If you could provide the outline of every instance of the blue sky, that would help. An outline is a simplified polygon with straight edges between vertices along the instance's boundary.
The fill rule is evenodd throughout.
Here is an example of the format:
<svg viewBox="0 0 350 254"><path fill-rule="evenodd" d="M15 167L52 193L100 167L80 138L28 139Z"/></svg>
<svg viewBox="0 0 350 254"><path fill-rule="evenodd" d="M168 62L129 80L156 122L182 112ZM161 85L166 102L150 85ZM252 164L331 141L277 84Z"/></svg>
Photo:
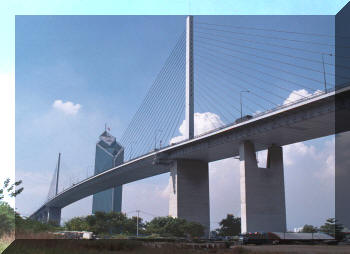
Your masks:
<svg viewBox="0 0 350 254"><path fill-rule="evenodd" d="M16 34L14 33L14 14L188 14L189 10L194 14L334 14L348 1L331 1L320 4L319 1L266 1L264 5L251 1L228 2L214 5L209 1L192 1L189 6L188 1L176 1L171 5L157 1L137 2L126 5L121 2L112 6L110 0L97 6L89 2L81 8L80 2L51 1L50 5L39 1L19 2L9 4L2 18L8 20L1 23L9 39L1 41L2 57L0 63L2 73L14 73L14 50L16 46L16 169L17 175L27 179L35 180L31 186L35 187L20 199L17 206L27 215L45 199L47 189L46 184L50 181L58 151L63 152L64 165L67 171L78 172L76 178L81 177L83 172L90 170L93 163L94 144L106 121L112 127L112 133L118 137L126 126L168 55L184 28L184 16L161 17L97 16L74 17L64 16L58 17L16 16ZM131 202L138 194L135 190L141 186L145 187L145 193L157 190L160 194L167 185L167 174L126 187L124 209L131 210L136 206ZM323 33L331 33L332 25L332 17L328 19L317 19L322 25L312 22L294 22L291 26L287 21L275 23L268 19L266 23L294 30L304 29L308 31L315 29ZM332 137L323 139L297 146L289 150L300 148L304 156L314 154L314 150L327 154ZM81 106L77 114L67 114L53 107L54 100L70 101ZM212 221L216 221L232 210L236 213L236 207L225 206L223 202L213 205L219 208L212 209ZM153 214L167 213L167 201L163 194L159 195L159 203L155 202ZM63 216L79 215L78 206L87 206L83 213L89 210L89 199L66 209ZM292 220L291 227L302 225L302 221L296 219L299 217L294 198L290 203ZM231 22L230 17L197 17L200 19L222 24ZM328 216L332 215L331 209L324 209L322 216L310 223L319 224ZM256 27L258 20L242 17L239 22L251 22ZM294 166L298 170L307 160L303 156ZM332 192L332 183L315 183L316 190L326 184ZM39 197L30 204L24 201L34 194ZM220 162L215 168L227 168L227 162ZM311 163L313 168L321 168L324 164ZM151 205L140 203L147 210L151 209ZM329 203L333 202L331 195L327 199ZM297 178L289 184L297 184ZM236 202L234 194L231 202ZM322 207L321 199L317 206ZM308 211L311 218L311 207ZM16 35L16 45L13 36ZM316 172L309 172L311 176Z"/></svg>

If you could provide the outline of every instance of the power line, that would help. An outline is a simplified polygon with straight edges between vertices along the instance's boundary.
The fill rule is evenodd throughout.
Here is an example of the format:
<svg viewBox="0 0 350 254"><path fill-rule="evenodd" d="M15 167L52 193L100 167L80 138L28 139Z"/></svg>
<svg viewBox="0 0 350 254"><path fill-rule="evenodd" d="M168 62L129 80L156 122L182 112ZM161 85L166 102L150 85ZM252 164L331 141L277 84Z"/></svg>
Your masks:
<svg viewBox="0 0 350 254"><path fill-rule="evenodd" d="M288 89L282 86L276 85L278 84L271 83L267 81L250 74L245 72L239 71L241 70L230 68L234 71L238 73L243 74L246 76L259 81L270 86L272 86L288 92L290 93L293 92L297 95L301 97L305 98L307 97L294 91L290 89ZM210 70L208 70L206 74L209 74L210 72ZM255 101L251 101L254 103L255 103Z"/></svg>
<svg viewBox="0 0 350 254"><path fill-rule="evenodd" d="M251 91L250 91L251 93L257 97L258 97L274 105L278 106L279 105L267 99L266 98ZM248 83L242 79L232 75L232 74L228 72L221 69L218 70L226 74L243 81L244 83L248 84L250 83ZM272 92L265 89L255 85L252 85L260 89L265 92L270 94ZM234 85L243 88L241 89L246 89L246 87L241 86L243 85L237 85L239 84L231 83ZM216 66L207 62L205 63L210 66L212 67L210 68L215 68ZM199 55L197 55L201 57L203 56Z"/></svg>
<svg viewBox="0 0 350 254"><path fill-rule="evenodd" d="M323 55L329 56L331 57L336 55L332 53L319 52L311 51L311 52L305 49L301 49L297 48L289 47L285 45L281 45L263 42L264 41L256 41L233 37L229 37L219 34L214 34L205 32L197 31L196 30L197 33L206 34L206 35L218 37L226 39L231 39L235 41L237 40L247 42L258 44L266 45L276 47L285 48L295 50L300 50L305 52L310 53L316 54L320 56ZM317 63L322 64L323 62L318 60L292 55L276 51L265 49L253 47L241 44L235 44L231 43L229 44L235 45L241 47L258 50L260 51L284 56L305 61ZM348 66L343 65L324 62L325 65L327 65L344 68L346 69L350 69L350 67ZM339 55L336 56L339 57Z"/></svg>
<svg viewBox="0 0 350 254"><path fill-rule="evenodd" d="M253 63L267 68L278 70L278 71L286 73L290 75L295 76L308 80L318 83L323 84L323 81L318 80L299 74L276 67L269 65L261 63L255 61L240 57L236 55L229 54L221 52L220 53L234 58L239 59L242 61ZM328 84L334 86L334 84L330 84L332 83ZM231 61L226 60L226 61L231 62ZM206 54L210 54L212 53L208 53ZM201 47L203 47L202 45Z"/></svg>
<svg viewBox="0 0 350 254"><path fill-rule="evenodd" d="M160 107L160 105L159 107L160 101L157 102L157 107L156 112L152 112L152 116L156 117L156 120L159 122L163 120L168 114L169 113L165 110L168 109L170 105L171 107L170 101L171 103L171 97L175 96L172 92L176 86L170 86L170 89L164 90L168 92L167 93L164 97L160 96L159 98L162 98L165 104L166 108L164 106ZM150 138L152 137L148 136L153 133L155 129L159 129L160 128L153 120L152 123L152 127L155 127L153 128L148 128L148 132L144 135L143 136L146 144L147 142L147 137ZM173 75L176 68L172 67L172 72L168 77L172 78L170 83L169 79L164 82L162 83L166 85L169 84L177 84L179 79L174 77ZM150 148L145 146L143 150L141 151L143 152ZM183 48L180 48L179 54L182 55L184 50L180 50ZM180 66L184 65L184 61L180 61ZM164 112L165 113L160 115L160 112ZM165 128L164 131L166 131ZM177 66L179 65L174 65Z"/></svg>
<svg viewBox="0 0 350 254"><path fill-rule="evenodd" d="M314 69L309 67L297 65L289 62L282 61L277 59L273 59L268 57L261 56L256 54L246 52L242 52L242 51L217 45L210 43L208 44L211 46L212 46L223 49L236 52L243 54L250 55L259 58L265 59L273 62L277 62L282 64L291 66L302 69L320 73L324 73L327 75L336 76L345 79L345 80L350 79L350 77L346 77L334 74L335 73L330 73L324 72L320 70ZM211 40L227 44L233 45L238 45L236 44L232 43L205 37L199 36L200 38L204 39ZM243 46L244 47L252 49L259 50L256 48L247 46ZM206 46L208 43L209 42L205 42ZM239 45L237 46L242 46L241 45L237 44Z"/></svg>
<svg viewBox="0 0 350 254"><path fill-rule="evenodd" d="M275 29L259 28L255 27L239 26L227 25L221 24L217 24L201 22L195 22L195 24L208 25L212 26L231 27L239 29L255 30L268 31L281 33L296 34L312 36L325 37L335 38L333 37L345 38L350 39L350 36L336 35L323 34L315 33L310 33L293 31L281 30Z"/></svg>
<svg viewBox="0 0 350 254"><path fill-rule="evenodd" d="M161 71L146 96L146 104L144 99L144 101L139 108L133 119L124 133L122 138L123 142L129 139L135 135L139 135L142 129L149 131L154 128L153 127L145 129L146 125L153 126L153 117L148 117L158 113L156 112L162 107L159 107L160 100L154 98L160 98L162 101L169 96L169 90L160 88L169 82L174 83L174 63L176 64L179 60L180 53L182 53L184 38L184 32L179 39L176 45L172 51ZM137 154L139 150L143 148L147 143L147 139L148 135L144 135L144 132L143 135L139 141L134 150L133 148L132 154Z"/></svg>
<svg viewBox="0 0 350 254"><path fill-rule="evenodd" d="M268 94L274 95L277 97L284 99L284 98L271 92L270 90L267 90L261 87L254 84L250 83L243 79L236 76L234 76L230 73L221 69L218 69L222 72L233 77L242 81L247 84L249 84L256 87L261 90ZM206 62L204 61L205 64L211 67L211 69L218 67L208 62ZM261 95L255 95L263 99L272 104L276 105L278 105L273 102L270 101L265 98L260 96ZM229 68L235 70L234 68L225 66L217 62L215 63L218 64L225 67L225 68ZM233 85L238 86L243 88L241 89L245 89L247 87L243 87L239 85L233 83ZM199 55L197 56L204 58L203 56ZM209 69L208 72L210 72Z"/></svg>
<svg viewBox="0 0 350 254"><path fill-rule="evenodd" d="M211 79L214 80L216 80L217 75L213 74L208 68L205 72L203 70L203 72L199 69L198 71L200 75ZM257 104L256 100L253 100L248 97L247 96L247 100L248 100L259 107L264 109L265 111L266 109L266 108L258 103ZM237 90L236 90L229 86L221 86L232 91L236 92L240 92ZM232 84L232 82L231 82L226 79L222 79L222 80L227 82L228 84ZM252 113L254 110L247 105L246 107L249 108L249 109ZM240 110L237 108L233 106L237 112L238 111L240 114ZM236 93L234 94L237 95Z"/></svg>
<svg viewBox="0 0 350 254"><path fill-rule="evenodd" d="M316 89L305 86L302 85L294 81L287 79L282 78L274 75L270 73L258 70L258 69L246 66L244 66L244 68L252 70L255 72L260 73L285 82L292 84L305 89L306 88L313 91L316 91ZM260 79L255 76L250 74L231 67L231 69L235 71L246 75L254 79L259 80L263 82L269 84L265 81ZM273 85L277 87L282 88L276 85ZM241 64L237 66L242 66ZM285 88L283 88L286 90L289 90Z"/></svg>
<svg viewBox="0 0 350 254"><path fill-rule="evenodd" d="M232 31L228 30L216 29L203 27L203 29L208 30L223 32L237 34L246 35L251 36L264 38L278 40L294 42L315 45L331 47L335 47L336 46L334 44L320 43L322 42L307 41L301 40L291 39L280 37L270 36L258 34L253 34L249 33ZM350 48L350 46L338 45L336 45L337 47L346 48Z"/></svg>
<svg viewBox="0 0 350 254"><path fill-rule="evenodd" d="M219 101L215 100L216 99L212 97L210 91L209 93L205 93L201 90L198 90L199 93L205 101L207 101L208 105L209 103L211 107L223 117L226 123L229 123L230 121L221 110L222 109L223 109L234 117L230 111L224 107L217 107L217 104L222 103L219 99ZM214 125L216 124L212 123L214 127L216 126Z"/></svg>
<svg viewBox="0 0 350 254"><path fill-rule="evenodd" d="M135 122L139 120L140 116L144 115L139 113L141 112L140 111L145 109L144 105L148 105L151 100L152 103L152 96L151 96L154 91L159 84L159 80L164 73L165 71L166 73L168 66L169 68L169 62L174 55L179 46L181 45L185 36L185 32L183 32L180 37L175 46L172 50L161 70L158 74L155 81L149 89L147 93L139 107L137 111L134 115L132 119L127 127L124 132L121 139L121 143L123 143L129 134L131 129L133 128L130 128L134 123Z"/></svg>
<svg viewBox="0 0 350 254"><path fill-rule="evenodd" d="M203 82L200 84L204 87L202 88L206 88L206 91L209 93L213 93L214 91L213 87L208 87L210 86L205 84L207 83ZM239 114L240 110L238 108L233 105L232 106ZM197 78L202 77L200 76L197 74L196 73L197 77L196 75ZM223 87L224 86L219 86L219 88ZM225 98L224 95L222 98ZM217 94L214 95L217 96ZM220 99L221 99L221 98L217 97ZM204 72L199 72L202 73Z"/></svg>

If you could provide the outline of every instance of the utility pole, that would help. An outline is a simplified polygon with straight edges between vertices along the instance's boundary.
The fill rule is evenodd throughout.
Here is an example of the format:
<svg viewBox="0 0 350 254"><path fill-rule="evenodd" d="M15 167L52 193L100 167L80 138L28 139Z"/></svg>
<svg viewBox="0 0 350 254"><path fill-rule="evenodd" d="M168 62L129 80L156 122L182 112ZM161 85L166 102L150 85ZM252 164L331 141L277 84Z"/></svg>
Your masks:
<svg viewBox="0 0 350 254"><path fill-rule="evenodd" d="M60 165L61 153L59 153L58 160L57 168L56 181L56 189L55 194L57 197L58 191L58 187L59 177Z"/></svg>
<svg viewBox="0 0 350 254"><path fill-rule="evenodd" d="M185 135L188 135L188 139L194 139L194 89L193 66L193 16L187 16L186 23L186 120L186 124L189 132Z"/></svg>
<svg viewBox="0 0 350 254"><path fill-rule="evenodd" d="M138 238L139 234L139 216L140 210L136 210L137 214L137 231L136 235Z"/></svg>

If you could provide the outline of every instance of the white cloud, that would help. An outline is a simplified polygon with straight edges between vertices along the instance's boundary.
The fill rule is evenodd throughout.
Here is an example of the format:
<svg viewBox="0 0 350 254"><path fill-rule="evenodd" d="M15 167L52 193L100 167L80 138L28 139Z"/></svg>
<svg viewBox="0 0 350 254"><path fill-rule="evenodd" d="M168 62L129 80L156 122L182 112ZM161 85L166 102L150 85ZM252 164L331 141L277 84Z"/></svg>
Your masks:
<svg viewBox="0 0 350 254"><path fill-rule="evenodd" d="M301 90L295 90L290 93L288 97L283 103L283 105L285 105L301 99L322 93L322 91L321 90L317 90L313 93L309 93L308 91L304 89L299 89Z"/></svg>
<svg viewBox="0 0 350 254"><path fill-rule="evenodd" d="M288 166L291 165L295 164L297 162L302 158L304 158L308 156L312 158L314 158L316 153L315 151L315 147L312 145L307 145L303 142L299 142L301 143L295 143L290 145L284 146L283 150L284 156L284 164Z"/></svg>
<svg viewBox="0 0 350 254"><path fill-rule="evenodd" d="M56 109L63 112L68 115L76 115L79 111L81 107L81 105L79 104L74 104L74 103L69 101L65 102L64 102L61 100L55 100L52 106Z"/></svg>
<svg viewBox="0 0 350 254"><path fill-rule="evenodd" d="M219 116L214 113L208 112L204 112L206 113L194 113L194 135L196 136L214 129L224 125L223 121L221 120ZM180 126L179 131L182 135L175 137L170 140L170 143L174 143L179 142L185 139L186 138L186 134L188 131L187 127L186 120L183 120L182 124Z"/></svg>
<svg viewBox="0 0 350 254"><path fill-rule="evenodd" d="M335 139L334 136L331 140L326 142L323 150L316 154L317 157L316 157L319 161L323 162L318 172L315 173L315 176L319 178L322 182L323 183L328 186L334 184L335 176Z"/></svg>

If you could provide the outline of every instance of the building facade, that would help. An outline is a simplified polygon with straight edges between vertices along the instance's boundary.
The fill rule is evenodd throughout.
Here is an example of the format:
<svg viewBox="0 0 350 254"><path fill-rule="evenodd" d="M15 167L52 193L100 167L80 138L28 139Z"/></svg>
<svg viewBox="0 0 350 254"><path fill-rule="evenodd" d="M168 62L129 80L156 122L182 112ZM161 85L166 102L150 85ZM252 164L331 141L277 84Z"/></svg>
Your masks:
<svg viewBox="0 0 350 254"><path fill-rule="evenodd" d="M94 174L96 175L107 170L119 165L123 163L124 159L124 148L115 140L117 139L105 130L100 136L98 141L96 145L95 164L95 169ZM93 195L92 214L98 211L107 212L121 212L122 204L122 186L115 186L114 188L103 191Z"/></svg>

